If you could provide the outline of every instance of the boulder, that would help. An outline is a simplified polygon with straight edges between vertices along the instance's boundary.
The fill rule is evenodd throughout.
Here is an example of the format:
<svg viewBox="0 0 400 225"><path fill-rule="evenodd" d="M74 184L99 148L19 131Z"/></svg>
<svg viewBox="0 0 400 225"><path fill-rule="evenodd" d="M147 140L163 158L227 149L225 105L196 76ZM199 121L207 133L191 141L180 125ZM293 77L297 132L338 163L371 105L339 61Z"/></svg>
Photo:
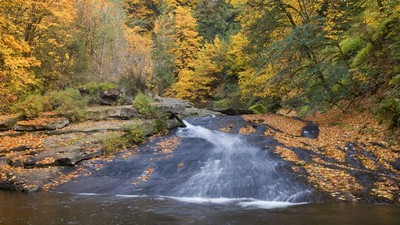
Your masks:
<svg viewBox="0 0 400 225"><path fill-rule="evenodd" d="M400 171L400 158L396 158L398 159L396 160L395 161L391 163L394 169L397 169L395 170Z"/></svg>
<svg viewBox="0 0 400 225"><path fill-rule="evenodd" d="M199 109L194 107L186 100L182 100L174 98L168 98L156 97L157 101L152 103L152 106L156 108L157 110L162 112L171 114L176 115L181 118L190 117L194 117L215 116L222 115L222 113L209 110L205 109Z"/></svg>
<svg viewBox="0 0 400 225"><path fill-rule="evenodd" d="M105 105L114 105L117 103L118 99L122 97L122 93L121 90L117 89L118 88L115 88L107 90L101 92L100 95L100 104Z"/></svg>
<svg viewBox="0 0 400 225"><path fill-rule="evenodd" d="M0 131L5 131L10 130L14 127L17 122L23 119L23 116L19 115L11 115L1 118L0 116Z"/></svg>
<svg viewBox="0 0 400 225"><path fill-rule="evenodd" d="M38 192L40 188L41 187L37 184L30 184L22 186L22 190L20 191L27 193Z"/></svg>
<svg viewBox="0 0 400 225"><path fill-rule="evenodd" d="M242 109L229 107L227 108L221 108L213 109L213 111L219 112L226 115L241 115L250 114L254 114L252 110L246 109Z"/></svg>
<svg viewBox="0 0 400 225"><path fill-rule="evenodd" d="M58 166L72 166L81 161L90 159L101 156L103 152L102 148L98 148L90 151L85 148L83 148L76 146L69 146L71 147L66 147L63 149L59 149L62 153L57 154L57 158L54 160L54 164Z"/></svg>
<svg viewBox="0 0 400 225"><path fill-rule="evenodd" d="M160 102L155 102L151 104L153 105L152 106L156 108L157 111L160 111L165 113L174 114L180 115L184 113L186 108L185 105L181 104L172 104Z"/></svg>
<svg viewBox="0 0 400 225"><path fill-rule="evenodd" d="M214 116L218 116L223 115L222 113L209 110L205 109L200 109L192 107L193 108L186 108L184 112L179 115L179 116L183 118L188 117L201 117Z"/></svg>
<svg viewBox="0 0 400 225"><path fill-rule="evenodd" d="M319 129L318 125L310 123L303 127L301 134L302 137L311 138L315 139L318 138L319 133Z"/></svg>
<svg viewBox="0 0 400 225"><path fill-rule="evenodd" d="M60 117L62 118L56 118L51 120L46 124L45 125L42 121L36 120L31 121L28 123L17 123L14 127L13 129L19 131L26 131L31 132L29 131L49 130L55 130L60 129L68 125L69 124L69 120L66 118ZM38 121L38 123L35 122Z"/></svg>

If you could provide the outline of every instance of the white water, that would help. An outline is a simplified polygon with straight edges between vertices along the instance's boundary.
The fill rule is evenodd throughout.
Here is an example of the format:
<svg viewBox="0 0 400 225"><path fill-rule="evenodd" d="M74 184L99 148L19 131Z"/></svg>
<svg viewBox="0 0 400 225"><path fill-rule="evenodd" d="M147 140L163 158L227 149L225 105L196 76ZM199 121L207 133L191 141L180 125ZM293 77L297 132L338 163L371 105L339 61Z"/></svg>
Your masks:
<svg viewBox="0 0 400 225"><path fill-rule="evenodd" d="M310 190L298 184L293 183L288 172L277 171L278 162L268 156L265 152L249 143L241 136L207 129L203 127L191 125L185 121L187 128L182 128L177 132L178 136L185 138L199 138L211 143L213 147L208 153L207 161L203 162L201 169L178 187L175 194L178 198L173 198L180 201L202 204L207 203L221 204L232 203L245 207L271 208L284 207L295 204L304 195L310 193Z"/></svg>
<svg viewBox="0 0 400 225"><path fill-rule="evenodd" d="M189 149L182 149L186 154L190 154L187 172L182 172L182 179L170 186L160 183L153 187L161 186L158 192L144 192L136 194L119 194L110 196L121 198L146 198L162 200L172 200L191 204L206 205L225 205L236 206L248 209L257 208L265 209L280 208L301 204L305 204L305 197L310 195L311 190L300 184L294 178L289 170L283 169L279 161L270 157L268 153L247 141L244 135L229 134L192 125L186 122L187 127L178 129L177 135L181 137L188 142ZM89 193L77 193L85 196L102 195L88 192ZM180 160L185 160L184 155L180 155ZM195 144L201 142L207 142L200 145ZM165 173L158 176L164 177ZM193 138L198 140L191 140Z"/></svg>
<svg viewBox="0 0 400 225"><path fill-rule="evenodd" d="M196 197L192 198L186 197L167 197L169 198L183 202L198 204L214 204L223 205L227 204L232 205L237 205L243 208L255 208L266 209L281 208L285 208L290 206L306 204L307 203L296 203L277 201L266 201L249 198L202 198Z"/></svg>

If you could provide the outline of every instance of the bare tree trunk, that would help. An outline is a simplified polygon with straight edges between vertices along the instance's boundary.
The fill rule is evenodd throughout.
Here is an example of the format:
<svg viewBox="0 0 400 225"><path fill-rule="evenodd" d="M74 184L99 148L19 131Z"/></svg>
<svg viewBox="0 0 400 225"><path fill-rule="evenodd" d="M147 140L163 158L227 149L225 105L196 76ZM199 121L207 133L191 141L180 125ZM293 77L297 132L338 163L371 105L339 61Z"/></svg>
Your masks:
<svg viewBox="0 0 400 225"><path fill-rule="evenodd" d="M100 71L100 75L101 79L104 79L104 62L106 47L107 31L103 31L103 40L101 54ZM105 20L103 24L105 28L104 29L108 28L107 27L108 20L111 9L109 6L108 9L105 15Z"/></svg>

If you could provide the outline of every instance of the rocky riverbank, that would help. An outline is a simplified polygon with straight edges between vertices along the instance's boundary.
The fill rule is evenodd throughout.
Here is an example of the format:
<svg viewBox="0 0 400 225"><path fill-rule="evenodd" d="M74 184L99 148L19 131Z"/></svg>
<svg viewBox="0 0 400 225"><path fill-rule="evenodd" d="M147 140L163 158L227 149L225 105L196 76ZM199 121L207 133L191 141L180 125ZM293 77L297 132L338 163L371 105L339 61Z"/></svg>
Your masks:
<svg viewBox="0 0 400 225"><path fill-rule="evenodd" d="M400 148L399 144L387 143L385 128L366 112L355 112L344 114L334 111L324 114L317 114L304 120L281 115L247 115L242 118L256 126L266 126L263 136L275 138L280 143L273 151L283 159L291 164L291 170L306 181L316 189L321 191L340 201L384 203L400 203ZM249 129L242 132L249 134L253 133L255 129Z"/></svg>
<svg viewBox="0 0 400 225"><path fill-rule="evenodd" d="M375 120L366 113L357 112L347 115L333 112L303 119L280 115L245 115L241 117L223 117L210 120L205 126L225 132L246 135L256 138L273 139L275 144L262 147L268 154L274 154L290 165L290 170L301 180L307 183L315 189L339 201L399 203L400 163L400 146L387 142L384 128ZM33 121L27 121L18 115L0 119L0 126L4 131L0 132L0 188L27 192L52 189L75 178L95 174L114 159L115 154L105 154L104 139L112 136L123 137L128 127L140 127L148 137L159 132L155 119L146 119L140 116L134 107L127 105L125 106L100 106L88 108L86 112L87 121L70 124L66 119L47 114ZM174 99L160 99L152 104L157 110L170 116L165 122L167 130L183 125L179 118L208 116L222 114L206 110L194 108L186 102ZM155 145L150 150L146 150L147 143L141 150L133 144L119 151L118 160L140 158L141 151L154 151L155 160L161 162L172 157L175 148L179 146L179 138L173 135L158 141L149 140L150 145ZM149 180L154 172L151 159L145 167L146 162L142 162L144 171L133 183ZM176 166L180 168L186 166L185 162L179 161Z"/></svg>
<svg viewBox="0 0 400 225"><path fill-rule="evenodd" d="M36 191L47 188L66 181L79 173L80 168L78 164L83 161L98 158L105 158L110 157L105 152L104 140L110 137L122 137L126 131L134 127L141 130L147 137L160 131L156 119L144 119L132 105L124 106L101 106L91 107L85 110L85 121L77 123L72 123L66 118L58 116L52 113L44 113L36 119L28 120L19 115L4 116L0 118L0 189L14 190L28 192ZM183 125L179 118L194 116L200 116L219 115L219 113L192 107L188 102L169 98L160 98L152 104L156 111L166 115L163 129L169 130Z"/></svg>

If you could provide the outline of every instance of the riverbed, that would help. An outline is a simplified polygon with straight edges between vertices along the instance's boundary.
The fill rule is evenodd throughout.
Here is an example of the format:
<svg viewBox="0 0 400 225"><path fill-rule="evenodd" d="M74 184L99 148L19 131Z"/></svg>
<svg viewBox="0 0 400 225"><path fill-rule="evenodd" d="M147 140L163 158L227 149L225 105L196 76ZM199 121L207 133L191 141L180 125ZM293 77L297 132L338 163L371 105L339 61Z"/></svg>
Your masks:
<svg viewBox="0 0 400 225"><path fill-rule="evenodd" d="M399 206L387 205L352 203L335 203L295 205L282 208L265 209L252 206L245 207L232 203L197 203L185 202L165 197L153 196L144 196L140 197L130 196L48 193L39 193L29 194L5 192L0 192L0 224L4 225L39 224L57 225L74 224L88 225L93 224L210 224L270 224L313 225L321 224L339 225L354 224L371 225L375 224L384 225L391 225L400 224Z"/></svg>
<svg viewBox="0 0 400 225"><path fill-rule="evenodd" d="M400 224L399 204L370 204L379 200L366 201L370 198L362 199L358 202L342 202L309 184L301 172L296 174L292 170L292 164L281 159L273 150L279 144L275 139L264 136L265 126L250 125L239 117L223 117L221 118L206 118L189 121L196 125L188 123L186 128L180 128L165 136L153 139L138 148L119 153L114 159L106 161L102 160L95 161L90 165L103 165L100 169L90 170L84 175L53 189L49 192L31 193L0 192L0 225L39 224L217 224L288 224L292 225L359 224L367 225L372 224ZM238 134L243 127L253 129L251 136ZM221 132L228 124L233 124L229 128L230 132Z"/></svg>

